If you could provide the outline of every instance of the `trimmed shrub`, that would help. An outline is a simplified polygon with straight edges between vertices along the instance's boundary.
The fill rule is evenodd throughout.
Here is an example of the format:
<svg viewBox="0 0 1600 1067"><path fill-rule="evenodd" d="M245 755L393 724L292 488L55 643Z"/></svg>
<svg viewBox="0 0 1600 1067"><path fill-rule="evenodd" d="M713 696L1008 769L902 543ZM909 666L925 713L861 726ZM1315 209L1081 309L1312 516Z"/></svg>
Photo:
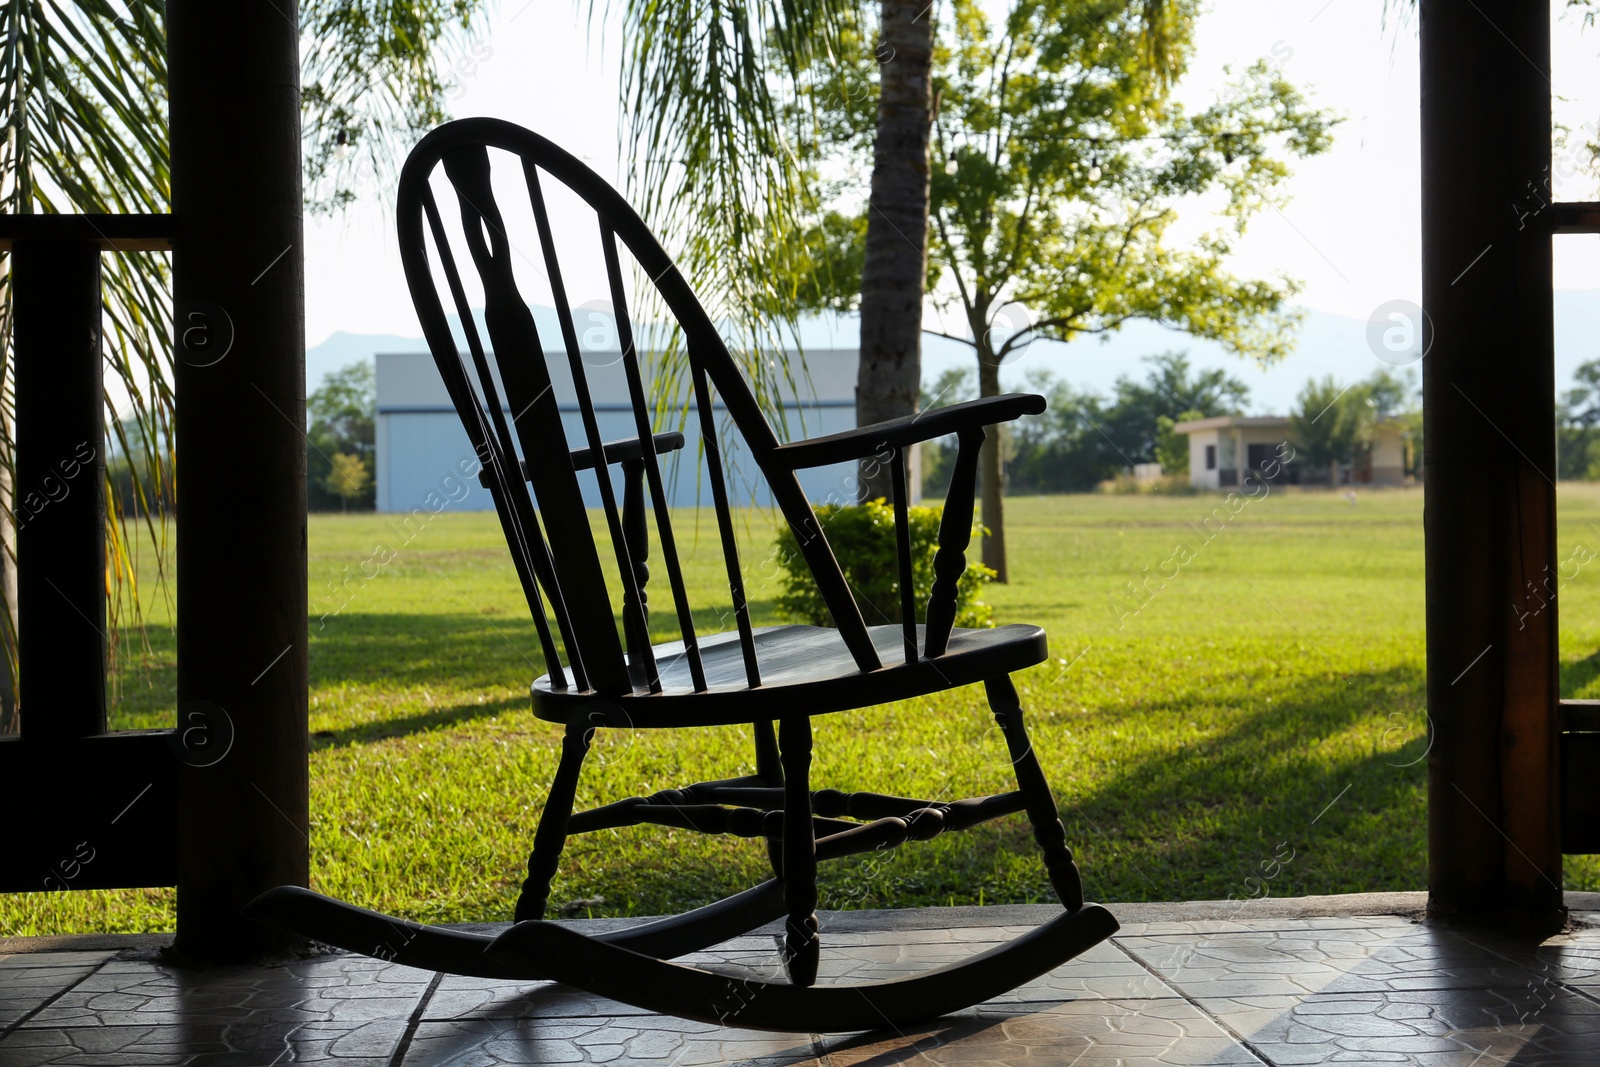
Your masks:
<svg viewBox="0 0 1600 1067"><path fill-rule="evenodd" d="M868 625L901 622L898 558L893 507L882 498L856 505L825 504L814 508L818 523L831 546ZM784 588L775 601L779 616L814 625L835 625L789 527L784 524L776 538L776 555L784 570L780 580ZM934 579L934 563L943 508L915 506L908 509L914 592L918 622L925 622L927 602ZM978 600L983 585L993 579L995 572L977 562L969 562L957 585L957 627L973 628L993 626L991 606ZM984 530L974 523L974 546Z"/></svg>

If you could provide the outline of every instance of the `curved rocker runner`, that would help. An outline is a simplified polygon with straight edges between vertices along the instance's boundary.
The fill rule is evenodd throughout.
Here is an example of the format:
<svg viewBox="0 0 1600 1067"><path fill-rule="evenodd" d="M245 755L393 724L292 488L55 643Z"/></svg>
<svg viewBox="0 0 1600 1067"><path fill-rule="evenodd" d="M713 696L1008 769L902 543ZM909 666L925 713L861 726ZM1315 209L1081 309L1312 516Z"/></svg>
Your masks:
<svg viewBox="0 0 1600 1067"><path fill-rule="evenodd" d="M498 937L409 923L288 885L261 895L246 911L252 917L349 950L424 968L492 978L550 978L655 1011L742 1027L817 1032L905 1025L987 1000L1058 966L1118 929L1109 911L1084 901L1079 875L1010 676L1047 659L1046 635L1037 627L956 628L956 592L971 534L978 454L988 426L1043 412L1044 398L1021 394L991 397L813 439L781 444L711 321L665 252L621 196L575 159L538 135L509 123L481 118L448 123L428 135L408 158L400 182L398 230L408 285L431 350L482 466L550 672L532 683L533 713L565 728L559 763L538 824L512 928ZM819 983L818 864L925 839L1025 812L1063 914L1007 944L918 976L858 984ZM981 683L1002 732L1017 788L991 796L945 801L811 787L812 716L871 707ZM570 836L643 824L762 840L773 872L770 881L682 915L594 937L543 920L552 881ZM646 328L647 348L685 353L689 399L702 448L736 625L731 633L697 634L675 543L661 460L686 446L684 433L655 433L656 400L644 390L649 356L636 348L623 269L625 251L638 289L650 287L672 321ZM597 731L745 725L753 734L755 774L669 789L574 813L579 777ZM752 626L726 488L720 407L791 528L835 625ZM870 457L890 462L898 561L899 603L866 605L885 625L868 625L801 485L800 472ZM622 357L597 368L585 364L556 252L544 182L553 179L593 210ZM959 443L926 603L914 597L906 450L953 433ZM669 962L782 919L786 981ZM491 178L493 160L508 160L526 191L536 232L512 245ZM664 562L678 640L653 643L646 590L651 533ZM542 340L516 275L539 254L559 320L559 343ZM597 537L585 508L597 500L607 538ZM470 262L477 286L470 291L458 266ZM608 583L601 552L614 555L615 577ZM577 448L567 437L569 421L582 429ZM481 332L471 299L482 292ZM558 219L574 220L567 195Z"/></svg>

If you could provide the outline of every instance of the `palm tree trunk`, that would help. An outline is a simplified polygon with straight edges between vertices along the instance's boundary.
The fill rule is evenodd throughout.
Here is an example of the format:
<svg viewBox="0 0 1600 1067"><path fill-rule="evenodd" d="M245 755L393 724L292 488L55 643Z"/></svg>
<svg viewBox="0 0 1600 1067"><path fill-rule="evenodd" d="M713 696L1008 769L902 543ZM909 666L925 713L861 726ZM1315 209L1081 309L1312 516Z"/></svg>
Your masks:
<svg viewBox="0 0 1600 1067"><path fill-rule="evenodd" d="M923 0L882 0L879 44L880 94L864 256L860 321L860 354L856 400L858 426L915 413L919 399L922 299L925 279L929 197L929 148L931 117L932 10ZM881 456L862 459L859 499L868 500L889 495L890 471Z"/></svg>
<svg viewBox="0 0 1600 1067"><path fill-rule="evenodd" d="M996 426L990 428L981 450L979 464L979 476L981 496L981 522L986 531L982 539L982 562L996 572L995 582L1008 581L1003 502L1004 478L1001 434L1004 427ZM979 391L981 398L1000 394L1000 363L988 346L987 334L980 329L977 333L979 360Z"/></svg>

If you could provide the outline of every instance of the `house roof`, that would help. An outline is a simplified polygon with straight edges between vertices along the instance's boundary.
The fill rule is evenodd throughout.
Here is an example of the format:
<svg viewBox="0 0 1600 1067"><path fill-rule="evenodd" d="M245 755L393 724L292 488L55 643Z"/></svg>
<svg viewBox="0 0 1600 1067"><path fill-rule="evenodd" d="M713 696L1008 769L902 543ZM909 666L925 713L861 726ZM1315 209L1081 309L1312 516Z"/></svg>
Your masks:
<svg viewBox="0 0 1600 1067"><path fill-rule="evenodd" d="M1287 428L1290 422L1287 416L1238 416L1224 415L1176 423L1173 428L1174 432L1187 434L1196 432L1240 427L1273 428Z"/></svg>
<svg viewBox="0 0 1600 1067"><path fill-rule="evenodd" d="M1176 423L1173 428L1174 432L1186 434L1205 431L1239 428L1287 429L1292 421L1286 416L1214 416L1201 419ZM1402 419L1395 416L1382 416L1375 423L1377 429L1392 430L1403 433L1406 429Z"/></svg>

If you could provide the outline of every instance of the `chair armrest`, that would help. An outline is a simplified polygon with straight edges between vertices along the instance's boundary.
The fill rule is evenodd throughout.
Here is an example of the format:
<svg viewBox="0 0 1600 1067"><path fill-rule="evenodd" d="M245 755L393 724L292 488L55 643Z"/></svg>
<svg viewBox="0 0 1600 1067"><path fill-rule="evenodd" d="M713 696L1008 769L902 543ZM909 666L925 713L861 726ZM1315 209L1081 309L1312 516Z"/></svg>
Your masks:
<svg viewBox="0 0 1600 1067"><path fill-rule="evenodd" d="M641 459L644 455L640 439L636 437L601 444L606 465ZM673 431L653 435L654 451L657 455L682 449L686 440L681 432ZM594 465L589 447L571 451L571 459L575 470L589 469Z"/></svg>
<svg viewBox="0 0 1600 1067"><path fill-rule="evenodd" d="M642 459L643 451L638 437L602 443L603 456L607 465ZM654 452L659 455L684 448L685 439L681 432L673 431L654 435ZM594 467L591 448L572 449L570 455L574 470L585 470ZM486 469L479 474L480 485L489 486L488 473ZM528 476L527 464L524 460L520 465L524 479Z"/></svg>
<svg viewBox="0 0 1600 1067"><path fill-rule="evenodd" d="M1002 394L921 412L914 415L779 446L773 454L781 464L792 471L863 458L886 446L896 448L962 431L1015 420L1025 415L1038 415L1046 409L1045 397L1033 394Z"/></svg>

